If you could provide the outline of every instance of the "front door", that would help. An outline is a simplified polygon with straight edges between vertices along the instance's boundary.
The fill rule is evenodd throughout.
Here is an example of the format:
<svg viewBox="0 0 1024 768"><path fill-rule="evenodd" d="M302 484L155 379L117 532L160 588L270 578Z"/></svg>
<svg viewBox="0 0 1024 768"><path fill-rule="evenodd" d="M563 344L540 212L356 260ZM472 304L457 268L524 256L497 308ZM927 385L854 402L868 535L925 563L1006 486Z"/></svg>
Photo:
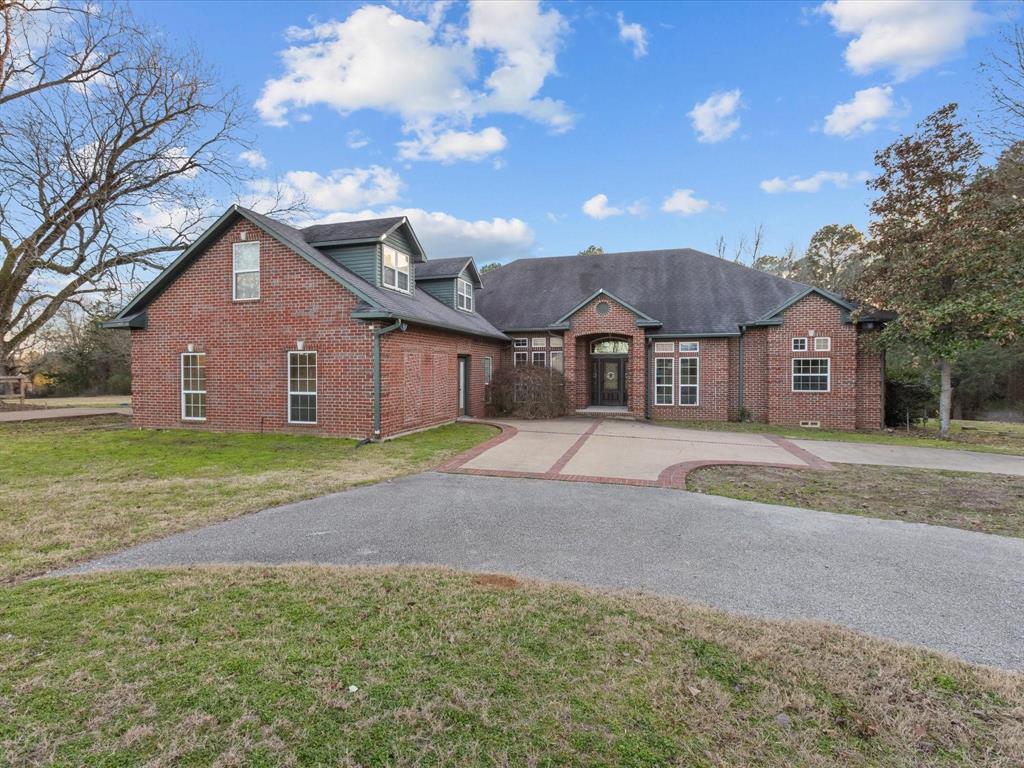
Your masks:
<svg viewBox="0 0 1024 768"><path fill-rule="evenodd" d="M625 400L624 383L624 360L620 358L598 358L593 361L596 369L596 395L593 399L596 405L605 406L622 406Z"/></svg>
<svg viewBox="0 0 1024 768"><path fill-rule="evenodd" d="M458 358L458 415L463 416L467 415L468 409L467 399L468 385L468 362L466 357L460 356Z"/></svg>

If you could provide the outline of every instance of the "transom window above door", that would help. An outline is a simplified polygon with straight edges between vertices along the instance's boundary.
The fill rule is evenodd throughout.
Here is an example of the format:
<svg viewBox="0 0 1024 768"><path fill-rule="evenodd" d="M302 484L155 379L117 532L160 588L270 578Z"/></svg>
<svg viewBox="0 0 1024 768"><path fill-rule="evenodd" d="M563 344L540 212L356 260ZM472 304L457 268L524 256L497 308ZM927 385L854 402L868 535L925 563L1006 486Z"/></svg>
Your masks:
<svg viewBox="0 0 1024 768"><path fill-rule="evenodd" d="M618 339L600 339L591 344L591 354L629 354L629 341Z"/></svg>

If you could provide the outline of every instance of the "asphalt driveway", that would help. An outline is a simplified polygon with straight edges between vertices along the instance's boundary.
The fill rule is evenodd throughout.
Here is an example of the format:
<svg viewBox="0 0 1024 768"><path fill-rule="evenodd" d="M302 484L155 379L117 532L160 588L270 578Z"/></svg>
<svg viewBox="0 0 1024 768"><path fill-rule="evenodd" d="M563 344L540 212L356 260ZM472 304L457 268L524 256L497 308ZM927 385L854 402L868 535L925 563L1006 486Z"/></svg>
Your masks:
<svg viewBox="0 0 1024 768"><path fill-rule="evenodd" d="M829 620L880 636L942 650L972 661L1024 671L1024 541L948 528L848 516L753 503L668 489L427 473L269 510L133 548L71 570L221 563L435 564L660 593L759 616Z"/></svg>

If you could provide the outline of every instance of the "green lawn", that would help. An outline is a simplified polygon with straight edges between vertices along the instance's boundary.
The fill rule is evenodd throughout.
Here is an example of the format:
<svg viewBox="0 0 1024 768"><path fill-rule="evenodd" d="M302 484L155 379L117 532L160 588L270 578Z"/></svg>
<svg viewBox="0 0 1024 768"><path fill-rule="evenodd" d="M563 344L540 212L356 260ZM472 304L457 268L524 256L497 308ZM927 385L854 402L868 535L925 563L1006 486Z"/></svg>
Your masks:
<svg viewBox="0 0 1024 768"><path fill-rule="evenodd" d="M953 449L1020 455L1024 455L1024 425L1001 422L956 422L948 439L939 439L936 426L929 424L923 429L915 429L909 434L904 430L880 431L846 431L782 426L751 422L712 422L655 420L659 424L681 428L720 431L772 434L810 440L828 440Z"/></svg>
<svg viewBox="0 0 1024 768"><path fill-rule="evenodd" d="M143 430L130 428L122 417L0 424L0 581L36 573L143 541L274 505L316 496L429 468L495 434L494 428L473 424L452 424L384 443L357 447L355 440L288 435L231 434L184 430Z"/></svg>
<svg viewBox="0 0 1024 768"><path fill-rule="evenodd" d="M941 525L988 533L1024 538L1024 477L879 466L836 464L833 472L751 466L717 466L694 470L687 478L688 490L748 500L871 517Z"/></svg>
<svg viewBox="0 0 1024 768"><path fill-rule="evenodd" d="M235 765L446 766L536 765L695 766L1019 766L1024 760L1024 677L966 664L815 623L757 621L663 599L625 596L443 571L289 567L210 569L112 574L25 582L0 589L0 751L10 765L183 766Z"/></svg>

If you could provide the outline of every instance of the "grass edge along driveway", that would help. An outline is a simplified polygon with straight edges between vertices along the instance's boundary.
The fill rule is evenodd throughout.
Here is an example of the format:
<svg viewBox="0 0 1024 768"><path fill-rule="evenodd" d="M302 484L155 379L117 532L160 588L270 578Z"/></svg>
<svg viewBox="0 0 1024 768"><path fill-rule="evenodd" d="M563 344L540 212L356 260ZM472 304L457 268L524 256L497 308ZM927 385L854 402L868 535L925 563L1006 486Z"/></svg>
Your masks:
<svg viewBox="0 0 1024 768"><path fill-rule="evenodd" d="M197 430L155 430L131 428L121 416L0 425L0 583L39 573L142 542L266 508L428 469L496 434L494 428L478 424L453 423L386 442L357 447L356 440L297 435L206 432Z"/></svg>
<svg viewBox="0 0 1024 768"><path fill-rule="evenodd" d="M0 749L13 764L134 765L287 764L376 765L563 765L1012 766L1024 761L1024 678L819 623L754 620L667 599L433 569L347 569L292 566L144 571L34 580L0 589L0 703Z"/></svg>

